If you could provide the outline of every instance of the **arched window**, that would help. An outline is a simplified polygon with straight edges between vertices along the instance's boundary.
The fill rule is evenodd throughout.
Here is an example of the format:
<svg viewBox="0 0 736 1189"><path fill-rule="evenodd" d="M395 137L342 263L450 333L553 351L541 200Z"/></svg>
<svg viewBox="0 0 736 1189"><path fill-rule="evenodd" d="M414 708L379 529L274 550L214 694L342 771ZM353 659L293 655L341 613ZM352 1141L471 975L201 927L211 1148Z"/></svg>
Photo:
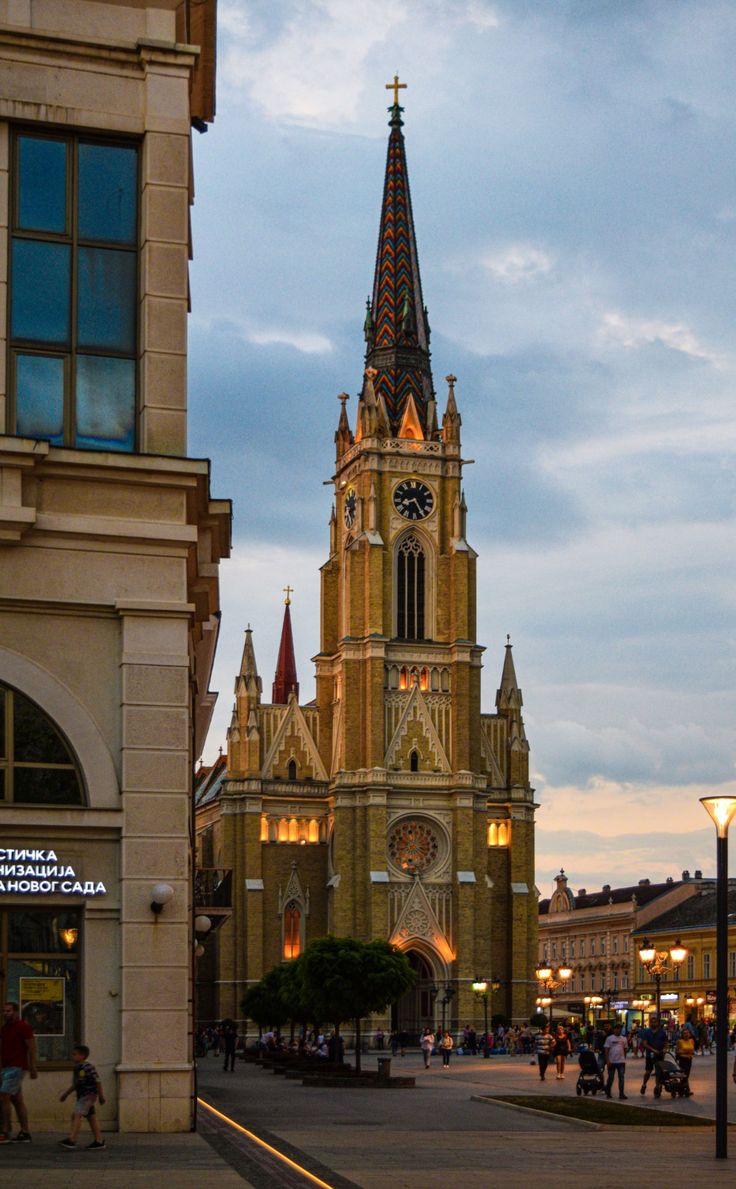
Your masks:
<svg viewBox="0 0 736 1189"><path fill-rule="evenodd" d="M297 902L291 901L285 908L283 916L283 948L282 953L284 961L298 957L301 952L301 913Z"/></svg>
<svg viewBox="0 0 736 1189"><path fill-rule="evenodd" d="M418 536L413 532L406 535L400 543L397 554L397 638L406 640L425 638L425 553Z"/></svg>
<svg viewBox="0 0 736 1189"><path fill-rule="evenodd" d="M83 786L77 762L68 744L51 720L34 702L7 686L0 684L0 803L11 801L16 803L54 805L82 805L86 803Z"/></svg>
<svg viewBox="0 0 736 1189"><path fill-rule="evenodd" d="M296 781L297 777L297 764L294 759L290 759L287 766L288 776L288 781Z"/></svg>
<svg viewBox="0 0 736 1189"><path fill-rule="evenodd" d="M410 771L415 772L419 771L419 756L417 750L412 750L410 757Z"/></svg>

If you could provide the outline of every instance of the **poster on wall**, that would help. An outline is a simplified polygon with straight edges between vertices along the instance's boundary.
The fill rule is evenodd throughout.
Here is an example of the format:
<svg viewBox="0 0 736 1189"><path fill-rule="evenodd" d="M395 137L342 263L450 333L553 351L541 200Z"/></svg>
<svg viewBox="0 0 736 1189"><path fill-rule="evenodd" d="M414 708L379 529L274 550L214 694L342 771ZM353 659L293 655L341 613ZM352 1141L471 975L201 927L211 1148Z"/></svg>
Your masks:
<svg viewBox="0 0 736 1189"><path fill-rule="evenodd" d="M36 1036L63 1036L65 1032L65 980L60 977L21 977L19 981L20 1015L33 1029Z"/></svg>

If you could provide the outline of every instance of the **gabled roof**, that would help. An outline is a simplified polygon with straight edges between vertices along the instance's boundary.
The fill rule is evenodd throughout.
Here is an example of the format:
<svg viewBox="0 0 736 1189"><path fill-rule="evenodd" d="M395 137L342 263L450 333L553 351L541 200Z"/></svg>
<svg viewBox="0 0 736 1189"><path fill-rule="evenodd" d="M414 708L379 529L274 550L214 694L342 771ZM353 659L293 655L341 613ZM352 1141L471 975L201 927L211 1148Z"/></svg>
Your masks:
<svg viewBox="0 0 736 1189"><path fill-rule="evenodd" d="M647 935L662 932L674 932L702 928L716 928L716 891L714 885L703 888L695 895L650 921L635 932L639 935ZM736 922L736 880L729 880L728 907L730 926Z"/></svg>
<svg viewBox="0 0 736 1189"><path fill-rule="evenodd" d="M217 797L226 774L227 766L227 759L224 754L220 754L212 766L202 767L195 773L194 788L194 807L198 809L210 803Z"/></svg>
<svg viewBox="0 0 736 1189"><path fill-rule="evenodd" d="M619 888L602 889L594 893L587 893L574 896L574 910L602 907L611 903L616 904L621 904L631 900L635 894L638 906L646 905L659 896L676 888L686 881L678 880L673 880L655 884L647 882ZM539 902L539 914L543 915L549 912L550 899L546 899Z"/></svg>

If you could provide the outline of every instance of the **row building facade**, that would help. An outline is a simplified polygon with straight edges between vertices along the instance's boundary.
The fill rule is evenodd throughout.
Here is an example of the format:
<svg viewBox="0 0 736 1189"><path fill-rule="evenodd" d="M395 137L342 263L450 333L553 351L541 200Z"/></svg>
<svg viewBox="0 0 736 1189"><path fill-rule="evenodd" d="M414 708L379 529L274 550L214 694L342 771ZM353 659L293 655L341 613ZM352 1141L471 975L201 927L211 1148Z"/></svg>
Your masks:
<svg viewBox="0 0 736 1189"><path fill-rule="evenodd" d="M191 126L204 129L214 112L215 1L0 0L0 307L0 424L0 999L16 1001L38 1036L39 1076L26 1089L34 1130L59 1129L66 1114L57 1097L69 1085L73 1042L88 1043L107 1093L99 1114L104 1128L132 1131L188 1131L194 1120L193 1023L192 776L215 703L208 686L219 626L218 568L230 547L230 502L211 498L209 461L187 456L187 347L189 207L193 197Z"/></svg>

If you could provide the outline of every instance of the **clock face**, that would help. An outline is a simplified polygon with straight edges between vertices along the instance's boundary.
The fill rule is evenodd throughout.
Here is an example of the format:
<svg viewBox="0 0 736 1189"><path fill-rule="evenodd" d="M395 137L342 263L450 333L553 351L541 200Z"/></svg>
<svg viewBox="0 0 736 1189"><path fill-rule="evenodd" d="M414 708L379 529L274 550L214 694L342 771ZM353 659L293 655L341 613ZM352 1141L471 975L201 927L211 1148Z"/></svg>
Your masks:
<svg viewBox="0 0 736 1189"><path fill-rule="evenodd" d="M346 492L344 504L344 521L347 528L351 528L355 522L357 506L357 499L355 489L351 487Z"/></svg>
<svg viewBox="0 0 736 1189"><path fill-rule="evenodd" d="M432 512L434 505L434 496L432 491L428 486L416 479L408 479L398 484L393 493L393 503L395 508L404 518L414 521L424 519Z"/></svg>

